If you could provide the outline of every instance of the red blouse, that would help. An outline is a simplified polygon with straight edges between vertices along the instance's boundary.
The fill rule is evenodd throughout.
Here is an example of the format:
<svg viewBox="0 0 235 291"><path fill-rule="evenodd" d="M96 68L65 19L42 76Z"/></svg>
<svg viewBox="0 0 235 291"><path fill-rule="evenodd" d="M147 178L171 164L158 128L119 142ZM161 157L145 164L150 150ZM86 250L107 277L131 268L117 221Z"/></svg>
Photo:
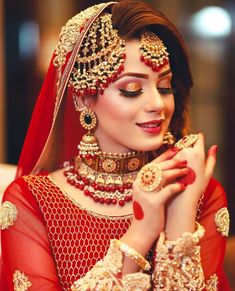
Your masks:
<svg viewBox="0 0 235 291"><path fill-rule="evenodd" d="M93 267L96 262L105 256L109 245L110 239L119 238L124 235L131 223L131 216L116 217L104 216L87 211L73 201L53 183L47 175L39 175L37 176L25 176L12 183L5 192L3 201L9 201L15 205L18 211L17 219L11 227L2 231L2 254L3 258L2 273L2 290L14 290L13 283L13 275L17 270L25 274L32 285L28 290L68 290L71 285ZM218 229L218 223L215 219L216 212L227 205L224 191L217 181L211 180L205 193L200 210L199 222L205 227L206 232L200 243L202 263L206 280L210 279L212 275L216 274L218 278L218 290L230 290L223 272L223 261L225 249L225 238Z"/></svg>

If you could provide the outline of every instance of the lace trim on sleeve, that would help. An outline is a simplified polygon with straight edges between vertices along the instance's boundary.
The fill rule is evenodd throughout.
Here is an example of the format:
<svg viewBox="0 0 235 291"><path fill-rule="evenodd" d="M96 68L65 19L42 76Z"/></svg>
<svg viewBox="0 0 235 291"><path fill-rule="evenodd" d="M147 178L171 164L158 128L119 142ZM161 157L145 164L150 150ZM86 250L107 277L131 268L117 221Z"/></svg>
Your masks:
<svg viewBox="0 0 235 291"><path fill-rule="evenodd" d="M140 272L129 274L122 276L122 272L123 258L124 255L120 249L116 244L111 242L111 244L106 256L101 261L97 262L93 268L82 278L75 282L71 289L72 291L99 290L104 290L109 291L113 290L118 291L124 291L138 290L140 291L149 290L150 286L150 279L149 275Z"/></svg>
<svg viewBox="0 0 235 291"><path fill-rule="evenodd" d="M200 254L200 247L197 245L200 239L204 234L205 230L201 225L197 223L197 230L193 233L185 233L175 241L165 241L165 234L161 233L156 247L155 268L153 274L154 290L162 290L166 291L175 290L193 290L197 291L201 290L205 287L204 280L203 270L202 270Z"/></svg>

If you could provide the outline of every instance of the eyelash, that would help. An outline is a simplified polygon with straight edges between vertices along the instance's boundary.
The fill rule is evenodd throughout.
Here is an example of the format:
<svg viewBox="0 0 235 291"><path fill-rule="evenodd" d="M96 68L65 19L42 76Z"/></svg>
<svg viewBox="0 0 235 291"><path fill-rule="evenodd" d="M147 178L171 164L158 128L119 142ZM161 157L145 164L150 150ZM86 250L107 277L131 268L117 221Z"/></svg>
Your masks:
<svg viewBox="0 0 235 291"><path fill-rule="evenodd" d="M119 92L120 90L122 96L129 97L136 97L142 94L143 92L143 90L141 89L134 91L128 91L123 89L119 89Z"/></svg>
<svg viewBox="0 0 235 291"><path fill-rule="evenodd" d="M128 97L136 97L142 94L143 92L143 90L141 89L134 91L128 91L123 89L119 89L119 90L123 96ZM159 93L163 95L172 94L174 93L173 89L170 87L166 88L158 88L156 89L160 92Z"/></svg>
<svg viewBox="0 0 235 291"><path fill-rule="evenodd" d="M164 95L165 93L165 95L169 94L173 94L174 92L174 91L171 87L163 88L159 87L161 88L157 88L159 92L159 93Z"/></svg>

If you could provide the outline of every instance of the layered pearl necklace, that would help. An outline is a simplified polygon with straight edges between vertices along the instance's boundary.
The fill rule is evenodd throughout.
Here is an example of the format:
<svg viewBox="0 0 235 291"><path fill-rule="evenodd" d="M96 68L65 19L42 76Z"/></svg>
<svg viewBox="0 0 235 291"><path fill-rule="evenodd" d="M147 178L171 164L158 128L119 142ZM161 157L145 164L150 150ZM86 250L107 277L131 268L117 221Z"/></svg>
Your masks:
<svg viewBox="0 0 235 291"><path fill-rule="evenodd" d="M87 196L91 198L98 203L110 205L118 205L122 207L128 202L132 201L132 197L133 191L132 186L138 172L148 161L148 157L147 153L137 152L133 152L125 154L112 154L102 153L95 157L91 158L83 158L77 157L71 162L64 162L64 174L69 184L82 191Z"/></svg>

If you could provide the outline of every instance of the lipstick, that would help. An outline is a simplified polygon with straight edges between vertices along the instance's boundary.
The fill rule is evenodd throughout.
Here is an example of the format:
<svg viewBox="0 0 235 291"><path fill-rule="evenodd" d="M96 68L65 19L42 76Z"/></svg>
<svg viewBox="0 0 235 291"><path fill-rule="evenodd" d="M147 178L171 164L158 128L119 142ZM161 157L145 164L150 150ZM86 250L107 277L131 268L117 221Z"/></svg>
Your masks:
<svg viewBox="0 0 235 291"><path fill-rule="evenodd" d="M145 132L152 134L157 134L161 132L162 128L162 121L164 120L160 119L162 120L153 120L146 122L141 123L137 123L137 126Z"/></svg>

